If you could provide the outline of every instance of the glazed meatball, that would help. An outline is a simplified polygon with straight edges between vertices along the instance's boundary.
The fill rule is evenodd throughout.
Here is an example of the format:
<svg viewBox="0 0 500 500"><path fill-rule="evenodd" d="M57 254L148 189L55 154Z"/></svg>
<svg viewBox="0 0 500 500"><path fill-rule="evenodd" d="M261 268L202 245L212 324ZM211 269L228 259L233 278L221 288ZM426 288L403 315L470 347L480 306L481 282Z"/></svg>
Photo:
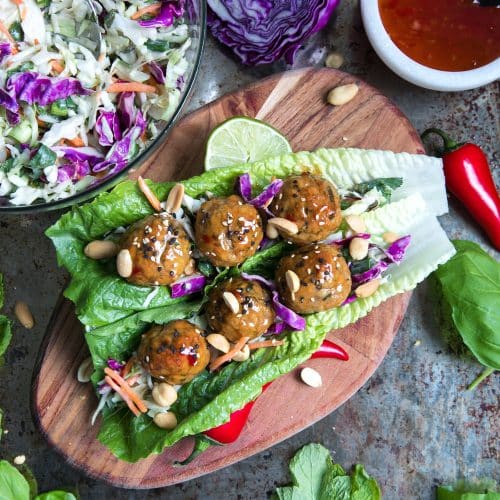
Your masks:
<svg viewBox="0 0 500 500"><path fill-rule="evenodd" d="M197 213L195 228L196 243L200 251L213 264L217 266L230 267L238 265L256 252L263 237L262 222L257 210L253 205L244 203L239 196L233 195L226 198L214 198L203 203Z"/></svg>
<svg viewBox="0 0 500 500"><path fill-rule="evenodd" d="M338 247L324 244L310 246L299 250L281 259L276 272L276 282L280 296L286 305L298 313L304 314L324 311L341 305L349 295L351 290L351 275L347 264ZM288 270L293 271L298 277L300 281L300 288L293 294L287 285L286 274Z"/></svg>
<svg viewBox="0 0 500 500"><path fill-rule="evenodd" d="M176 320L163 325L153 325L142 337L137 356L139 361L147 372L153 377L174 385L187 383L206 368L210 359L210 355L206 341L200 329L195 325L185 320Z"/></svg>
<svg viewBox="0 0 500 500"><path fill-rule="evenodd" d="M147 217L131 226L124 235L121 242L121 249L128 249L131 255L133 264L132 274L127 280L133 284L146 286L161 285L168 285L176 281L182 274L190 259L190 242L187 234L179 222L167 214L156 214Z"/></svg>
<svg viewBox="0 0 500 500"><path fill-rule="evenodd" d="M255 338L260 336L266 332L275 320L270 293L257 282L246 280L240 277L235 277L222 282L212 289L209 295L206 313L209 326L212 330L222 334L230 341L235 342L244 336ZM223 296L223 292L230 292L235 296L240 306L239 313L234 314L225 303Z"/></svg>
<svg viewBox="0 0 500 500"><path fill-rule="evenodd" d="M280 192L273 200L269 208L275 217L284 218L297 224L298 228L298 234L281 233L284 238L298 245L303 245L323 240L337 229L341 222L341 216L340 199L336 189L330 182L318 176L305 173L286 178Z"/></svg>

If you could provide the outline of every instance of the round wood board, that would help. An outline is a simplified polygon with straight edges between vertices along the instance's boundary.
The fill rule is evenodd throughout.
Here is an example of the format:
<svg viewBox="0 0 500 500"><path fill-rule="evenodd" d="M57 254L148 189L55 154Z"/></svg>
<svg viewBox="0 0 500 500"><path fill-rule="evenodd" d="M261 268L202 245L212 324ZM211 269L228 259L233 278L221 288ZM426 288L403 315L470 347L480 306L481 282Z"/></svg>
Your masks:
<svg viewBox="0 0 500 500"><path fill-rule="evenodd" d="M239 440L230 445L212 448L184 468L172 468L172 461L186 459L192 448L194 440L188 438L160 454L133 464L117 460L96 438L99 425L89 426L97 401L90 384L79 384L76 379L77 368L88 355L81 326L76 318L72 304L61 296L48 327L34 371L32 407L34 418L43 435L71 464L89 475L119 487L134 488L155 488L185 481L227 466L261 451L289 437L324 417L346 401L369 379L384 357L400 325L410 297L409 293L393 297L352 326L329 333L329 338L343 346L351 356L348 362L325 359L310 360L306 364L321 372L324 385L316 390L307 386L298 379L298 370L281 377L259 398L252 411L248 422ZM158 153L133 176L139 174L157 181L180 180L201 172L206 140L213 127L232 116L245 115L267 121L289 138L294 151L313 150L319 147L357 147L416 153L424 152L418 135L404 115L386 97L354 76L334 70L308 68L275 75L223 97L185 117L175 126ZM334 107L326 104L326 94L332 87L356 81L360 88L356 97L344 106Z"/></svg>

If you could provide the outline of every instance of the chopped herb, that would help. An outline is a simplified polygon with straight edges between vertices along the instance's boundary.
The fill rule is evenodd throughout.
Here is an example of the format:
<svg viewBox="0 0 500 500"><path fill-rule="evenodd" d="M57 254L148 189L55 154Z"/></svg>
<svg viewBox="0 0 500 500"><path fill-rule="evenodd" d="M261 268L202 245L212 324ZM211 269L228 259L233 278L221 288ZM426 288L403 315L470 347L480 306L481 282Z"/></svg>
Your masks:
<svg viewBox="0 0 500 500"><path fill-rule="evenodd" d="M54 165L56 161L57 157L56 153L46 146L42 144L36 153L27 166L32 172L32 178L35 180L39 180L44 168Z"/></svg>
<svg viewBox="0 0 500 500"><path fill-rule="evenodd" d="M18 42L24 41L24 31L23 31L21 23L18 21L16 21L11 24L9 28L9 32L14 40Z"/></svg>
<svg viewBox="0 0 500 500"><path fill-rule="evenodd" d="M403 179L399 177L390 177L386 178L380 178L368 181L354 185L351 189L356 192L361 194L365 194L374 188L378 190L384 197L388 201L391 199L392 191L401 186L403 182Z"/></svg>

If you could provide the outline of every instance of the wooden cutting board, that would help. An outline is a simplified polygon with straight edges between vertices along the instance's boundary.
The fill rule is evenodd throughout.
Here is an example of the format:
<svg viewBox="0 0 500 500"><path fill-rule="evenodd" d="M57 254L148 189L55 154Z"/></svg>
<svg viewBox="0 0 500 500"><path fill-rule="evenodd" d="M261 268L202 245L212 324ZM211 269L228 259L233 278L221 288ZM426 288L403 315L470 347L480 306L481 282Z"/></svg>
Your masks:
<svg viewBox="0 0 500 500"><path fill-rule="evenodd" d="M393 298L353 325L329 334L329 338L343 346L351 356L348 362L325 359L310 360L306 364L321 372L324 386L316 390L300 382L297 370L280 378L259 398L252 411L247 425L238 441L230 445L211 449L184 468L172 468L171 463L188 457L193 445L192 439L186 439L159 455L131 464L116 459L96 440L99 425L90 426L90 418L97 401L90 384L79 384L76 380L76 369L88 355L82 328L77 319L72 304L61 296L48 327L34 372L32 405L34 417L43 435L71 464L89 475L117 486L131 488L154 488L173 484L215 471L259 452L289 437L327 415L351 397L369 378L381 362L391 344L406 310L410 294L404 294ZM207 136L216 125L233 115L244 115L265 120L289 138L294 151L315 149L319 147L362 147L414 153L423 151L418 135L404 115L386 97L354 76L334 70L309 68L277 74L223 97L185 117L176 125L154 158L141 168L141 174L157 181L180 180L201 172ZM333 87L355 81L361 89L352 101L340 107L333 107L325 103L326 94Z"/></svg>

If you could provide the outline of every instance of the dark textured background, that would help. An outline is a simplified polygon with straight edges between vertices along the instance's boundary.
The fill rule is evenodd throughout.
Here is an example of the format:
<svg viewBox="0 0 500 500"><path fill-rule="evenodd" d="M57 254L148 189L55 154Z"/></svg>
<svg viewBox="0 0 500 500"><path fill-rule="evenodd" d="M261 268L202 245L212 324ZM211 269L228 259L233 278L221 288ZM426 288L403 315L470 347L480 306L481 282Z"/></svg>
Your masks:
<svg viewBox="0 0 500 500"><path fill-rule="evenodd" d="M7 304L4 311L13 317L13 302L23 300L29 303L36 319L36 327L29 331L15 325L13 342L6 356L6 366L0 368L0 406L6 410L6 433L0 444L0 456L9 459L24 453L42 491L64 486L77 487L83 499L119 498L128 499L170 498L175 499L265 498L279 485L289 482L287 462L300 446L312 441L321 442L330 449L335 460L348 468L355 463L363 463L369 472L378 479L387 499L434 499L434 485L461 477L498 476L498 446L500 425L498 407L499 377L494 375L473 392L465 392L465 387L482 369L477 363L458 359L450 353L439 337L432 315L432 305L425 282L416 291L398 335L385 360L372 378L349 402L326 418L292 438L245 461L210 475L165 489L146 491L118 490L83 476L48 447L32 424L29 404L32 369L44 331L67 275L57 267L54 251L42 232L60 215L54 213L35 216L1 217L0 222L0 269L6 277ZM333 47L345 56L344 70L359 76L380 89L400 107L420 132L430 125L442 127L458 139L475 141L487 151L498 182L499 158L498 83L476 90L458 93L441 93L420 89L398 78L385 67L370 47L363 30L357 1L344 1L329 27L313 38L299 56L295 66L322 65L326 55ZM187 111L193 110L217 97L284 67L249 69L234 63L209 39L196 86ZM459 205L451 200L450 213L440 219L450 237L475 240L491 251L486 239Z"/></svg>

